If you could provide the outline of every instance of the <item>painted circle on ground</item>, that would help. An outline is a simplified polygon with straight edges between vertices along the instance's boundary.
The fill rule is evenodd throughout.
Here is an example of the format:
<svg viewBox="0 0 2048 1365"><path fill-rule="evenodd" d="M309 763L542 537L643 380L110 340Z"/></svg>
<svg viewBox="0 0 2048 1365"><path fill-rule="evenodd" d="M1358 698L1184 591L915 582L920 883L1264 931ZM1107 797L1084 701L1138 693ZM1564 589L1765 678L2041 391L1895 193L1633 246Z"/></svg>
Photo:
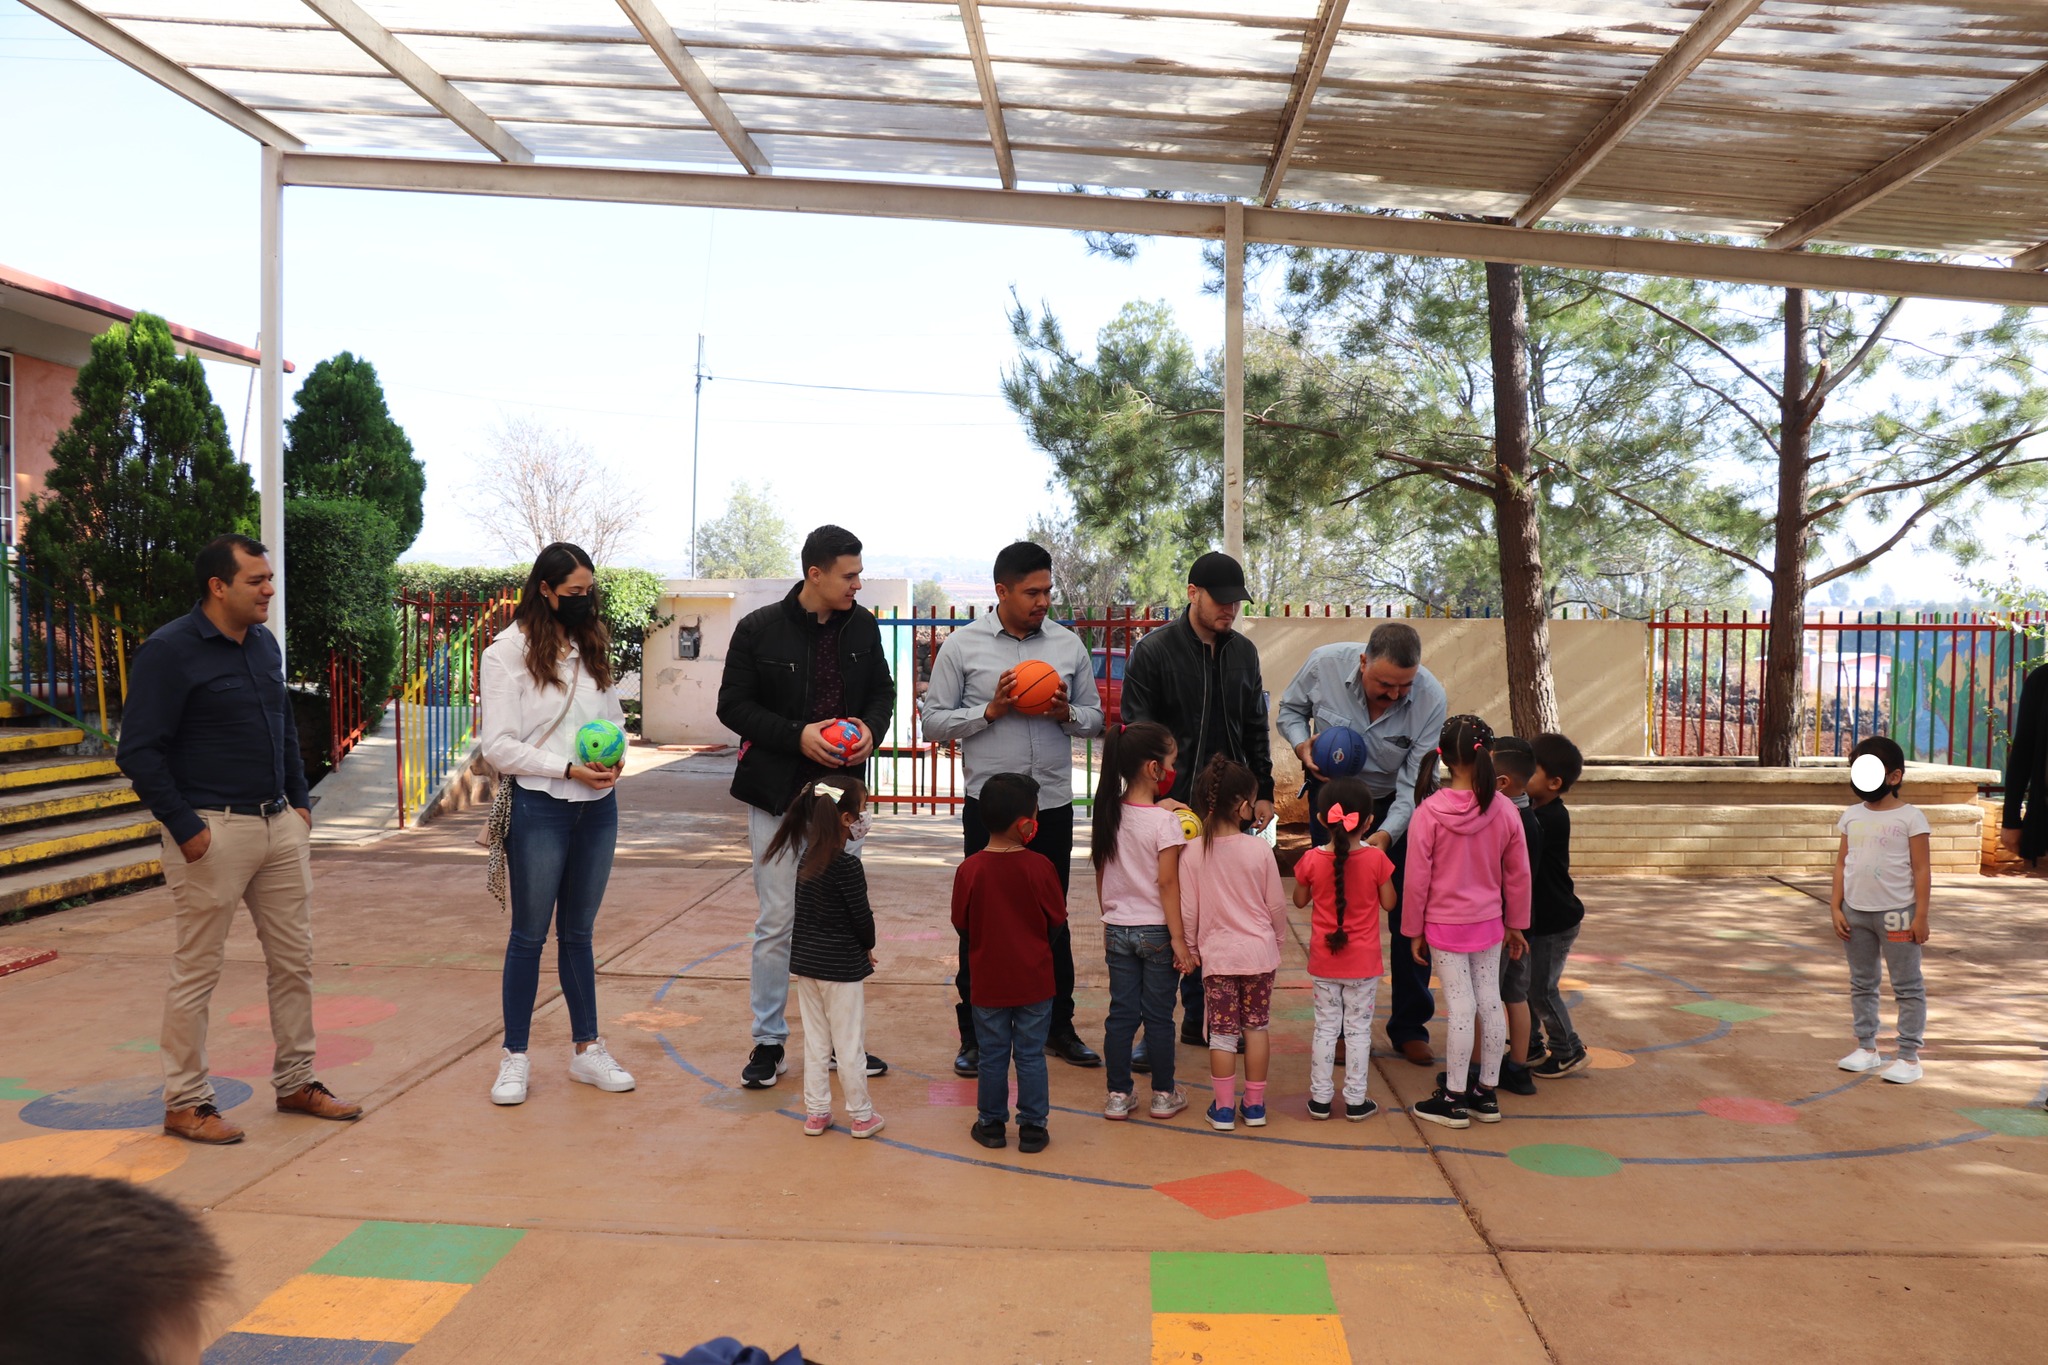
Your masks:
<svg viewBox="0 0 2048 1365"><path fill-rule="evenodd" d="M274 1066L274 1048L268 1042L234 1050L211 1063L211 1073L217 1077L268 1078ZM373 1053L375 1045L371 1040L352 1035L338 1033L318 1038L315 1069L323 1073L363 1061Z"/></svg>
<svg viewBox="0 0 2048 1365"><path fill-rule="evenodd" d="M2048 1137L2048 1113L2039 1109L1979 1108L1958 1110L1963 1117L1980 1126L2000 1135Z"/></svg>
<svg viewBox="0 0 2048 1365"><path fill-rule="evenodd" d="M160 1128L164 1115L163 1087L157 1075L104 1082L52 1093L26 1104L18 1114L22 1121L38 1127L72 1131ZM244 1081L223 1077L215 1083L215 1105L224 1112L246 1102L254 1092Z"/></svg>
<svg viewBox="0 0 2048 1365"><path fill-rule="evenodd" d="M1510 1150L1507 1155L1513 1164L1537 1174L1574 1178L1602 1177L1617 1174L1623 1169L1623 1163L1613 1155L1598 1149L1572 1144L1545 1143L1520 1146Z"/></svg>
<svg viewBox="0 0 2048 1365"><path fill-rule="evenodd" d="M1593 1047L1587 1049L1590 1070L1619 1070L1635 1065L1637 1059L1630 1054L1607 1048Z"/></svg>
<svg viewBox="0 0 2048 1365"><path fill-rule="evenodd" d="M162 1133L106 1130L52 1133L0 1144L0 1177L82 1175L124 1179L139 1183L154 1180L180 1167L186 1159L190 1144Z"/></svg>
<svg viewBox="0 0 2048 1365"><path fill-rule="evenodd" d="M1701 1101L1699 1105L1701 1111L1711 1116L1729 1121L1765 1125L1790 1125L1798 1120L1798 1112L1789 1106L1773 1100L1748 1097L1715 1096Z"/></svg>
<svg viewBox="0 0 2048 1365"><path fill-rule="evenodd" d="M313 1010L313 1021L316 1031L366 1026L393 1017L398 1011L397 1005L382 998L358 995L315 996ZM267 1026L269 1020L268 1003L259 1003L235 1011L229 1015L229 1023L237 1025Z"/></svg>

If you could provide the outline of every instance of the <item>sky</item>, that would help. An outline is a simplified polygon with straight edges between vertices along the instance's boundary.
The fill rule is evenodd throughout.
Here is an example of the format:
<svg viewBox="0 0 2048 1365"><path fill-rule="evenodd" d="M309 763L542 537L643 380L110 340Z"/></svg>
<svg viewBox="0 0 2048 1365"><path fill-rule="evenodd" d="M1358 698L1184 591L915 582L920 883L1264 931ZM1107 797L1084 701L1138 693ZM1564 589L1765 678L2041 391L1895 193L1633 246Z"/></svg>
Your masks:
<svg viewBox="0 0 2048 1365"><path fill-rule="evenodd" d="M839 521L864 537L870 562L945 577L985 564L1037 514L1063 511L1048 457L1033 448L997 390L1014 350L1006 317L1013 296L1052 311L1083 344L1130 299L1166 299L1198 348L1221 344L1221 300L1204 294L1199 242L1157 239L1128 264L1092 255L1075 233L867 219L293 188L285 196L284 352L300 373L343 349L372 360L427 472L426 525L407 557L470 564L505 560L466 513L490 429L515 414L554 425L587 442L623 497L648 509L630 559L667 574L687 568L691 497L693 366L700 332L707 359L697 489L700 521L717 516L736 480L767 484L795 527ZM0 262L227 338L256 340L259 152L251 140L10 0L0 3ZM1897 553L1849 589L1858 600L1889 585L1901 600L1957 596L1955 569L1935 556ZM208 377L240 450L252 370L214 363ZM1994 520L1993 543L2013 541L2039 512L2010 508ZM2021 571L2042 582L2038 551L2027 552Z"/></svg>

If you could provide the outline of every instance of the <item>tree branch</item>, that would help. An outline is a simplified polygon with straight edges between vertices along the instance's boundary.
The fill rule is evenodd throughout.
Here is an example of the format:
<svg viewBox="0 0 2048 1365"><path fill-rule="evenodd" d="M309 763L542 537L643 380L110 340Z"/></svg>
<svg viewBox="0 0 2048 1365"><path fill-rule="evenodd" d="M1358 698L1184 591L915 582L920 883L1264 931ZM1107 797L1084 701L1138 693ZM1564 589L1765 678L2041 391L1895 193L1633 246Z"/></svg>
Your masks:
<svg viewBox="0 0 2048 1365"><path fill-rule="evenodd" d="M1906 296L1896 296L1858 350L1840 371L1813 386L1807 396L1807 401L1824 400L1832 391L1843 383L1864 364L1898 315L1906 301Z"/></svg>
<svg viewBox="0 0 2048 1365"><path fill-rule="evenodd" d="M1247 413L1244 418L1250 425L1299 431L1338 440L1343 439L1343 433L1337 431L1288 422L1267 417L1262 414ZM1226 416L1225 408L1198 408L1178 411L1159 413L1171 421L1197 415Z"/></svg>
<svg viewBox="0 0 2048 1365"><path fill-rule="evenodd" d="M2048 456L2008 464L1997 462L1987 464L1951 486L1931 496L1885 541L1873 550L1809 580L1809 588L1818 587L1836 579L1857 573L1899 544L1921 519L1977 481L2002 468L2013 468L2034 464L2048 463Z"/></svg>
<svg viewBox="0 0 2048 1365"><path fill-rule="evenodd" d="M1774 452L1780 451L1779 440L1770 426L1752 413L1738 400L1718 386L1703 380L1674 355L1660 347L1658 352L1696 387L1713 394L1756 430Z"/></svg>
<svg viewBox="0 0 2048 1365"><path fill-rule="evenodd" d="M1585 287L1632 303L1653 313L1690 334L1722 355L1742 373L1760 387L1775 401L1782 401L1781 393L1725 346L1699 328L1668 312L1657 305L1630 293L1597 283L1590 283Z"/></svg>
<svg viewBox="0 0 2048 1365"><path fill-rule="evenodd" d="M1346 506L1404 480L1424 476L1437 477L1429 471L1410 468L1399 473L1377 481L1329 504L1332 508Z"/></svg>
<svg viewBox="0 0 2048 1365"><path fill-rule="evenodd" d="M1771 579L1775 575L1756 560L1735 550L1704 538L1683 526L1660 510L1623 491L1586 476L1569 463L1544 453L1546 459L1553 464L1566 469L1577 479L1644 512L1672 532L1692 543L1742 564Z"/></svg>
<svg viewBox="0 0 2048 1365"><path fill-rule="evenodd" d="M1809 525L1831 516L1864 498L1915 489L1944 481L1975 462L1982 461L1982 467L1971 474L1958 488L2002 467L2018 467L2043 461L2029 460L2008 464L2004 459L2016 446L2040 433L2042 428L2032 429L1968 454L1944 468L1917 479L1901 480L1860 489L1806 514L1804 520Z"/></svg>

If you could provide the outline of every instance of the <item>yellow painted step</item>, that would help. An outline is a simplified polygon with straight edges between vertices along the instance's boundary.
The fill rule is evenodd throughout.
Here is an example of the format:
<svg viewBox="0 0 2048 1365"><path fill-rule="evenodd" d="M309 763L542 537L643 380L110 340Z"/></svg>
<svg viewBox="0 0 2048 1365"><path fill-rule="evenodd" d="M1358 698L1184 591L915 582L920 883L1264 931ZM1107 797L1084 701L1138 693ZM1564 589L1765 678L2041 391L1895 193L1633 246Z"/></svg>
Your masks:
<svg viewBox="0 0 2048 1365"><path fill-rule="evenodd" d="M127 779L118 775L71 786L58 791L36 790L0 791L0 826L4 826L93 813L117 811L138 806L139 800Z"/></svg>
<svg viewBox="0 0 2048 1365"><path fill-rule="evenodd" d="M131 811L22 831L0 837L0 868L21 867L26 865L155 838L159 829L158 823L144 812Z"/></svg>
<svg viewBox="0 0 2048 1365"><path fill-rule="evenodd" d="M27 729L0 731L0 755L27 753L45 749L59 748L84 742L84 732L75 728Z"/></svg>
<svg viewBox="0 0 2048 1365"><path fill-rule="evenodd" d="M0 764L0 790L11 790L114 776L118 775L119 769L112 757L86 758L61 756Z"/></svg>
<svg viewBox="0 0 2048 1365"><path fill-rule="evenodd" d="M21 869L0 877L0 914L39 906L107 890L130 883L151 879L161 874L161 861L144 846L111 850L63 863Z"/></svg>

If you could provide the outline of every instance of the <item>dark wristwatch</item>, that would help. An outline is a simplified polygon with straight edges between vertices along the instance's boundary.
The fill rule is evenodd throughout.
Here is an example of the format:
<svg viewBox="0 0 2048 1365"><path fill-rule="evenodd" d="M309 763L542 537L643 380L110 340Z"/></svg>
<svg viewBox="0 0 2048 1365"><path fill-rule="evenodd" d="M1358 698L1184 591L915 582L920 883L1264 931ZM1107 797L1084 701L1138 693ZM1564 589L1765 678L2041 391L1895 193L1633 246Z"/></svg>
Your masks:
<svg viewBox="0 0 2048 1365"><path fill-rule="evenodd" d="M574 766L573 761L565 764L564 776L564 780L573 780L573 768Z"/></svg>

